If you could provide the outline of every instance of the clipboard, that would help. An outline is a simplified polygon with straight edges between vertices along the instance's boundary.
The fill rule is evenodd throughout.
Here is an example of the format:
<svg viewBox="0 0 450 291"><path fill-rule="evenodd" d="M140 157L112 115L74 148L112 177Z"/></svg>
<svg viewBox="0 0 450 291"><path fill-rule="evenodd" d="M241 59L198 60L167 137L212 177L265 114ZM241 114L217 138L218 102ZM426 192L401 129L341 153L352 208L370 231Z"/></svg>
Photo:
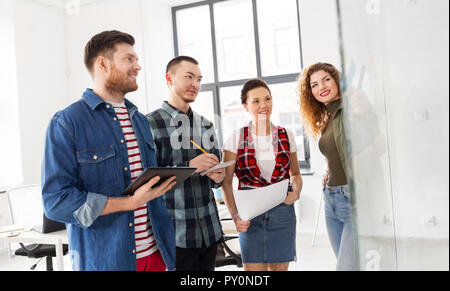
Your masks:
<svg viewBox="0 0 450 291"><path fill-rule="evenodd" d="M208 170L205 171L200 174L202 176L203 176L210 172L220 169L228 167L234 164L235 164L236 161L234 160L232 161L231 161L224 163L218 164L217 166L213 167Z"/></svg>
<svg viewBox="0 0 450 291"><path fill-rule="evenodd" d="M188 178L195 172L196 168L188 167L167 167L163 168L148 168L130 185L122 192L122 195L133 195L136 190L147 182L154 177L158 176L162 179L158 182L152 187L157 187L167 179L173 176L176 176L176 183L171 190L173 190L181 185Z"/></svg>

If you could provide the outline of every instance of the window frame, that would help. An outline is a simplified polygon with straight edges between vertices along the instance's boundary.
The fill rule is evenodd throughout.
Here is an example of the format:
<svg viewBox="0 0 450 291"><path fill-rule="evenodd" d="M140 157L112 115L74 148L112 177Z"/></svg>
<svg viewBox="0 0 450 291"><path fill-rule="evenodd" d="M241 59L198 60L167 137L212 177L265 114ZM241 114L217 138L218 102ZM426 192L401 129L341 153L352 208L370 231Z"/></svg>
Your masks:
<svg viewBox="0 0 450 291"><path fill-rule="evenodd" d="M175 56L179 56L179 48L177 22L177 11L207 5L209 6L211 33L214 80L212 83L202 84L201 91L212 91L213 97L215 116L221 117L220 96L220 88L236 86L243 86L248 79L240 79L228 81L219 81L216 36L215 27L214 4L231 0L206 0L172 7L172 20L173 32L174 50ZM261 52L259 34L257 4L257 0L251 0L252 4L253 14L254 33L257 73L256 77L263 80L269 85L285 83L296 82L301 71L294 73L268 76L262 76ZM300 167L303 169L311 169L311 155L308 136L303 135L304 149L305 160L299 160ZM300 16L299 9L300 7L299 0L295 0L297 7L297 22L299 35L299 50L301 66L301 70L303 69L303 57L301 35ZM219 144L223 146L222 125L220 121L215 119L216 129L219 133Z"/></svg>

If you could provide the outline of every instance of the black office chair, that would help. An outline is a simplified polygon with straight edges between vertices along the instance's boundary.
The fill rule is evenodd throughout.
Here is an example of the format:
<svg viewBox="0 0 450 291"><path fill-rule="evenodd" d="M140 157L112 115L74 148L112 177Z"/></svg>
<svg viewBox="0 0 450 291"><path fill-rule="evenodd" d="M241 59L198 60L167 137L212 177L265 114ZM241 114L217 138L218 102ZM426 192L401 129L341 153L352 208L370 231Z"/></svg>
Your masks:
<svg viewBox="0 0 450 291"><path fill-rule="evenodd" d="M235 242L239 244L238 240L238 236L225 236L224 241L219 244L216 257L216 262L215 267L221 267L229 265L235 265L239 268L243 268L241 255L240 253L239 246L236 248Z"/></svg>
<svg viewBox="0 0 450 291"><path fill-rule="evenodd" d="M23 225L21 226L36 224L37 221L42 221L42 229L36 228L32 231L38 231L44 233L49 233L65 229L65 225L62 223L56 222L49 219L43 213L41 193L40 185L28 185L14 188L8 190L7 195L8 202L9 202L12 224ZM25 245L20 243L21 248L20 248L15 251L15 255L20 256L25 256L31 258L38 259L40 260L29 269L34 270L40 261L44 258L46 258L47 266L47 271L53 271L52 257L56 257L56 249L55 245L39 244L35 244ZM63 253L65 256L68 252L68 245L63 243Z"/></svg>
<svg viewBox="0 0 450 291"><path fill-rule="evenodd" d="M30 258L38 259L40 260L29 269L34 270L42 259L45 257L46 259L46 271L53 271L53 263L52 258L56 256L56 250L55 245L39 244L32 244L26 246L20 243L21 248L20 248L15 251L15 255L20 256L26 256ZM63 244L63 253L65 256L68 252L68 245Z"/></svg>
<svg viewBox="0 0 450 291"><path fill-rule="evenodd" d="M242 260L240 251L240 247L238 239L238 233L236 229L233 221L230 217L229 213L225 206L223 202L218 203L219 216L221 221L222 227L224 234L224 240L219 244L217 253L216 258L216 267L221 267L229 265L235 265L239 268L242 268Z"/></svg>

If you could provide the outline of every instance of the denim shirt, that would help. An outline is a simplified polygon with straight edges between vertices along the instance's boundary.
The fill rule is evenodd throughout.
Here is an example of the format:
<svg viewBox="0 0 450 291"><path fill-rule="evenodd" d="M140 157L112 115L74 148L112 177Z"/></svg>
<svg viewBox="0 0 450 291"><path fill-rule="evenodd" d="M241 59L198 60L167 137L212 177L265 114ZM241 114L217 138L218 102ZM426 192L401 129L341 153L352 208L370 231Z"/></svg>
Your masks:
<svg viewBox="0 0 450 291"><path fill-rule="evenodd" d="M45 214L51 219L65 223L68 231L70 251L74 270L136 270L136 252L134 222L134 211L121 212L103 216L99 216L106 204L108 197L122 197L121 193L131 182L131 176L127 148L121 126L112 106L104 101L90 89L86 89L81 100L54 115L47 130L45 145L45 153L42 168L42 194ZM160 197L148 202L148 211L156 241L167 268L173 271L175 258L175 233L172 220L165 206L164 198ZM136 134L144 168L157 166L154 142L148 122L144 115L138 112L136 107L126 99L124 104L128 109L132 125Z"/></svg>

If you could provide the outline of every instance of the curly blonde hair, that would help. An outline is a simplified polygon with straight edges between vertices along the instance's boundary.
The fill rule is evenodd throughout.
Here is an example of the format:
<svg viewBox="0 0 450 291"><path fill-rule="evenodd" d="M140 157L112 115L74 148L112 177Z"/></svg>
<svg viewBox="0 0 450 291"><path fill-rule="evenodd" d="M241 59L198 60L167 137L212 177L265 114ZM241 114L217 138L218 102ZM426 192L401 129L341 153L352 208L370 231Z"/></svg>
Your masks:
<svg viewBox="0 0 450 291"><path fill-rule="evenodd" d="M311 84L311 75L319 71L324 71L330 74L335 81L341 93L340 82L340 73L333 65L326 63L316 63L306 68L299 77L298 84L298 90L300 97L300 109L305 127L307 133L317 140L320 137L328 122L329 117L329 113L324 104L316 100L312 93Z"/></svg>

